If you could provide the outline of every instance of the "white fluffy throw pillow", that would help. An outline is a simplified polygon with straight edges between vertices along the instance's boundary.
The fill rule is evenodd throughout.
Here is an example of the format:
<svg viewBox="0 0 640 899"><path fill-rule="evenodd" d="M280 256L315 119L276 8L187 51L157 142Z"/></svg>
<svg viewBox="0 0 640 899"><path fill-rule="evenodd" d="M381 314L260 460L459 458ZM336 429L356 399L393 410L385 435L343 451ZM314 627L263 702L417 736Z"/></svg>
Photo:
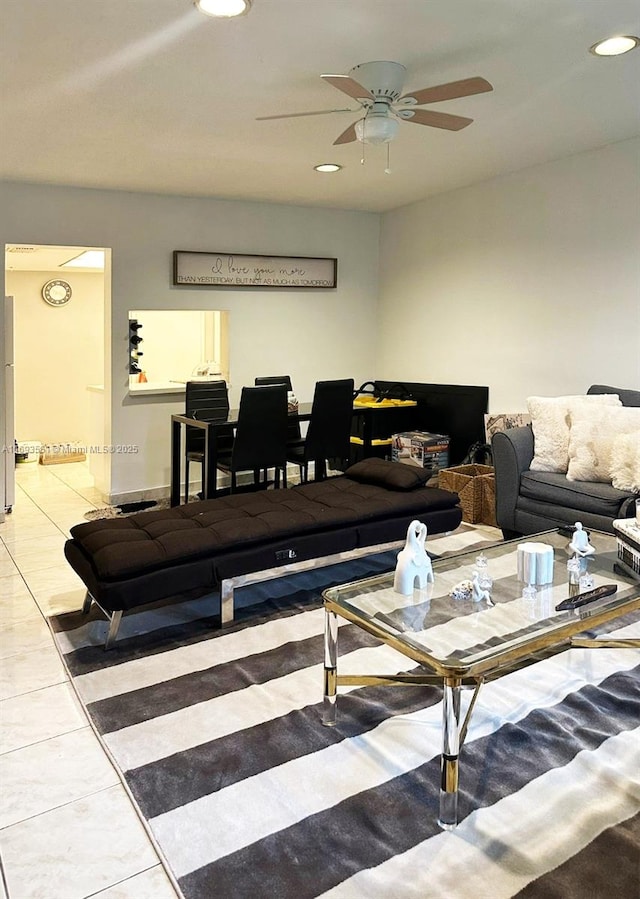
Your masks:
<svg viewBox="0 0 640 899"><path fill-rule="evenodd" d="M626 491L640 493L640 429L620 436L614 439L611 455L611 465L612 483L615 488Z"/></svg>
<svg viewBox="0 0 640 899"><path fill-rule="evenodd" d="M640 431L640 408L630 407L592 406L587 408L584 404L570 413L571 425L569 439L569 461L567 475L568 480L612 483L612 452L614 444L619 435L625 435L635 431Z"/></svg>
<svg viewBox="0 0 640 899"><path fill-rule="evenodd" d="M526 401L531 418L534 437L534 458L531 464L531 470L567 473L569 459L569 447L570 417L571 412L578 409L584 404L588 406L594 405L621 406L621 402L617 394L598 394L592 395L549 397L531 396Z"/></svg>

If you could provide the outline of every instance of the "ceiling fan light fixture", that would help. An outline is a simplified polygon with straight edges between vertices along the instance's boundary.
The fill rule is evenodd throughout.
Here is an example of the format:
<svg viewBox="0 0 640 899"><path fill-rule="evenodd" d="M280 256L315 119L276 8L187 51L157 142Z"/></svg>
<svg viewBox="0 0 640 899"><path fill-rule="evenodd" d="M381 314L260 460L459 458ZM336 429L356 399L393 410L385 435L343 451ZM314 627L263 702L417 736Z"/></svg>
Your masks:
<svg viewBox="0 0 640 899"><path fill-rule="evenodd" d="M363 143L374 144L389 143L396 135L399 127L399 123L396 119L384 114L369 114L369 115L355 123L355 129L358 140Z"/></svg>
<svg viewBox="0 0 640 899"><path fill-rule="evenodd" d="M624 36L615 36L598 42L590 47L589 51L594 55L601 56L617 56L628 52L640 46L640 38L630 35Z"/></svg>
<svg viewBox="0 0 640 899"><path fill-rule="evenodd" d="M325 163L314 166L314 170L318 172L325 173L334 173L341 170L342 166L337 164L331 163Z"/></svg>
<svg viewBox="0 0 640 899"><path fill-rule="evenodd" d="M251 6L252 0L194 0L195 5L201 12L210 17L227 18L235 17L243 15L247 13Z"/></svg>

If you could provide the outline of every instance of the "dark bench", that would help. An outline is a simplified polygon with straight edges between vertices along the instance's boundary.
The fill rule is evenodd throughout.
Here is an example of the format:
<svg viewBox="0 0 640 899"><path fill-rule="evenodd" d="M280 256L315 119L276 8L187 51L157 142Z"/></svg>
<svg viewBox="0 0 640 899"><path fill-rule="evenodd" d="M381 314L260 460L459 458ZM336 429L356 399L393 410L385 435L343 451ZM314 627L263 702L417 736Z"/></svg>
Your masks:
<svg viewBox="0 0 640 899"><path fill-rule="evenodd" d="M104 519L74 526L65 547L65 557L87 587L84 612L95 602L111 620L106 648L115 640L123 611L166 598L203 595L219 587L221 591L221 624L233 621L233 589L242 584L268 579L307 567L315 567L388 549L404 540L409 523L416 517L425 523L431 535L456 529L462 516L457 494L423 485L429 472L380 459L368 459L351 466L344 475L287 489L234 495L124 518Z"/></svg>

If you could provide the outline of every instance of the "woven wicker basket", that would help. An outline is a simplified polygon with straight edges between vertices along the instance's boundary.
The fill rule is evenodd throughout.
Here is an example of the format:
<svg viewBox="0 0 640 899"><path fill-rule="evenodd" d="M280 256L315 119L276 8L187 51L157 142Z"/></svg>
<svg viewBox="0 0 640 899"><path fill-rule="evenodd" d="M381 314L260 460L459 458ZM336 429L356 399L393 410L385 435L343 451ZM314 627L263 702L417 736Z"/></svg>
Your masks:
<svg viewBox="0 0 640 899"><path fill-rule="evenodd" d="M481 519L481 523L495 527L497 526L496 515L495 482L495 475L492 471L492 473L484 475L480 477L482 498Z"/></svg>
<svg viewBox="0 0 640 899"><path fill-rule="evenodd" d="M495 479L493 467L479 464L469 464L442 470L439 475L438 485L443 489L455 492L459 495L464 521L470 523L496 524L495 513Z"/></svg>

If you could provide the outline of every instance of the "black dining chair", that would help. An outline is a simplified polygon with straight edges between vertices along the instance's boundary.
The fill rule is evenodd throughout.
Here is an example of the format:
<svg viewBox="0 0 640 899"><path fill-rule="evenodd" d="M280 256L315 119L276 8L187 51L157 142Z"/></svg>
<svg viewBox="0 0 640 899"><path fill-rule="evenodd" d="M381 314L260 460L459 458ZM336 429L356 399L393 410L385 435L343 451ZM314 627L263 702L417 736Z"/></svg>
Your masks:
<svg viewBox="0 0 640 899"><path fill-rule="evenodd" d="M200 421L210 422L215 421L223 421L228 417L229 409L228 388L225 380L213 381L189 381L186 385L185 416ZM202 496L205 497L205 431L199 428L186 427L185 444L186 459L185 464L185 504L189 498L189 462L199 462L202 467ZM230 428L218 430L216 437L218 452L229 453L233 440L233 430Z"/></svg>
<svg viewBox="0 0 640 899"><path fill-rule="evenodd" d="M234 440L230 452L218 456L218 468L231 474L231 493L237 490L237 473L241 471L254 471L254 489L267 489L267 470L275 468L275 488L280 487L280 473L282 472L283 487L287 487L286 466L286 450L288 417L287 406L287 387L281 384L264 386L244 387L242 391Z"/></svg>
<svg viewBox="0 0 640 899"><path fill-rule="evenodd" d="M256 377L254 382L256 386L262 386L280 384L284 384L288 391L292 391L292 384L290 375L284 375L280 376L274 376ZM299 444L301 440L301 433L300 424L297 419L293 418L288 421L287 436L287 444L292 445Z"/></svg>
<svg viewBox="0 0 640 899"><path fill-rule="evenodd" d="M315 469L315 480L324 480L327 474L327 460L331 460L333 467L344 467L349 457L354 385L353 379L317 381L315 388L310 421L306 437L296 446L287 447L287 460L299 466L301 481L305 484L308 480L308 465L313 460Z"/></svg>

